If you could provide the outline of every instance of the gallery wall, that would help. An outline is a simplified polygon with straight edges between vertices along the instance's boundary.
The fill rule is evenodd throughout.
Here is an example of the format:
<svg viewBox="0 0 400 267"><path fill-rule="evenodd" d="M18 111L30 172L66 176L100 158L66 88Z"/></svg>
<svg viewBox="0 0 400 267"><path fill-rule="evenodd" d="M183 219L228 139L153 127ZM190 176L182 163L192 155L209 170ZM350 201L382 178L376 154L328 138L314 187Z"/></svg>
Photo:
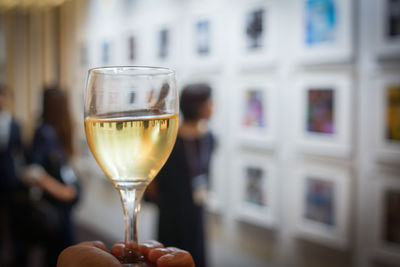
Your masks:
<svg viewBox="0 0 400 267"><path fill-rule="evenodd" d="M194 82L206 82L212 86L215 108L210 127L217 139L218 145L213 158L210 196L208 204L209 213L218 218L222 231L233 248L238 250L243 249L243 240L251 240L253 250L268 254L269 260L279 266L397 266L400 261L399 211L400 185L400 113L399 109L400 67L399 0L333 0L195 1L172 0L166 1L70 1L61 8L61 81L71 92L80 147L85 143L81 122L83 101L82 94L88 68L106 65L159 65L176 69L179 88ZM89 151L82 149L82 157L89 157Z"/></svg>

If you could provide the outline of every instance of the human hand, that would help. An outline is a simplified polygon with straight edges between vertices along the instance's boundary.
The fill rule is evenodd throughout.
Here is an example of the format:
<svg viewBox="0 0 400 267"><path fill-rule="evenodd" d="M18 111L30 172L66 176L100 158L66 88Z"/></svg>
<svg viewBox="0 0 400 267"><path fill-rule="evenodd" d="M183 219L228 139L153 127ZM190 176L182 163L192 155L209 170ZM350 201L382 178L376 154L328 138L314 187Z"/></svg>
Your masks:
<svg viewBox="0 0 400 267"><path fill-rule="evenodd" d="M159 267L195 267L194 262L192 256L186 251L173 247L169 247L165 248L162 244L157 241L146 241L139 245L139 250L146 260L146 264L143 267L147 266L148 267L154 266ZM124 252L125 248L125 244L122 242L118 242L111 248L111 254L120 259Z"/></svg>
<svg viewBox="0 0 400 267"><path fill-rule="evenodd" d="M125 244L121 242L117 242L111 249L111 254L107 252L104 244L99 241L93 241L89 242L82 242L77 245L68 247L59 255L57 267L87 267L91 266L104 267L120 267L122 266L118 259L123 255L125 248ZM141 266L146 267L194 267L194 263L192 257L188 252L172 247L164 248L162 244L156 241L147 241L139 245L139 250L147 261Z"/></svg>
<svg viewBox="0 0 400 267"><path fill-rule="evenodd" d="M46 171L40 165L36 164L32 164L30 165L24 169L22 176L22 180L24 183L25 184L29 186L36 186L38 185L40 180L46 175Z"/></svg>

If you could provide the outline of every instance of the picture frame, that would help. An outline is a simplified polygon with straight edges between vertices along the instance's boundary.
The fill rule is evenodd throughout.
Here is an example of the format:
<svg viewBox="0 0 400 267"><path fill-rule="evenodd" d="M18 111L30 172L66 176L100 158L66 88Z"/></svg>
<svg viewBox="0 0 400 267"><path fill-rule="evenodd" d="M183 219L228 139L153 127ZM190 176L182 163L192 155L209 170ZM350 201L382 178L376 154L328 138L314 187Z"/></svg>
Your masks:
<svg viewBox="0 0 400 267"><path fill-rule="evenodd" d="M375 129L375 156L377 161L388 163L400 163L400 116L397 114L400 114L400 77L395 73L385 73L376 80L376 88L374 94L376 111L374 112L375 116L374 123L376 127L372 127Z"/></svg>
<svg viewBox="0 0 400 267"><path fill-rule="evenodd" d="M297 166L294 177L295 179L294 183L296 190L294 206L295 208L295 231L297 237L321 244L341 250L346 250L349 245L349 227L350 219L349 215L350 209L350 197L351 175L348 167L343 167L322 163L303 162Z"/></svg>
<svg viewBox="0 0 400 267"><path fill-rule="evenodd" d="M400 2L397 0L383 0L381 1L374 1L375 22L375 32L376 34L374 39L375 45L375 51L378 59L385 60L394 58L398 60L400 59L400 32L399 28L400 20L400 12L398 12L400 6Z"/></svg>
<svg viewBox="0 0 400 267"><path fill-rule="evenodd" d="M103 65L110 65L112 61L112 43L109 41L105 41L101 43L101 61Z"/></svg>
<svg viewBox="0 0 400 267"><path fill-rule="evenodd" d="M298 56L298 60L300 64L308 65L317 64L329 64L348 63L353 60L353 37L354 27L352 23L354 17L353 6L354 4L352 0L302 0L297 2L297 10L299 15L297 24Z"/></svg>
<svg viewBox="0 0 400 267"><path fill-rule="evenodd" d="M276 62L277 48L277 42L278 38L277 33L278 26L276 14L276 5L274 1L266 1L253 1L244 3L238 7L235 15L238 19L239 24L235 26L236 30L236 41L233 42L236 46L239 56L238 60L242 70L248 70L272 67Z"/></svg>
<svg viewBox="0 0 400 267"><path fill-rule="evenodd" d="M234 124L234 135L240 145L249 147L267 149L273 149L275 146L277 127L277 105L278 101L277 96L277 84L271 79L256 75L249 76L246 76L237 84L235 102L234 114L233 118Z"/></svg>
<svg viewBox="0 0 400 267"><path fill-rule="evenodd" d="M120 34L122 57L122 62L129 65L139 65L143 64L146 57L148 58L149 52L145 48L142 42L148 42L140 28L132 27L126 29Z"/></svg>
<svg viewBox="0 0 400 267"><path fill-rule="evenodd" d="M134 62L136 60L137 56L137 38L132 34L133 35L129 35L127 39L128 43L128 58L129 62Z"/></svg>
<svg viewBox="0 0 400 267"><path fill-rule="evenodd" d="M183 48L185 60L183 66L186 69L192 69L201 72L218 72L226 49L224 49L223 42L224 38L219 38L219 35L223 32L222 28L224 15L225 13L222 6L211 2L206 5L202 5L201 2L192 2L187 15L183 30L184 33L182 43L186 44Z"/></svg>
<svg viewBox="0 0 400 267"><path fill-rule="evenodd" d="M376 258L382 259L388 262L398 263L400 260L400 238L399 234L400 224L400 214L398 213L400 200L400 174L398 170L386 168L375 172L376 177L372 181L370 184L373 191L372 197L373 201L372 210L373 210L372 217L372 235L373 253Z"/></svg>
<svg viewBox="0 0 400 267"><path fill-rule="evenodd" d="M96 44L98 50L96 52L96 59L97 57L96 63L95 61L96 66L106 66L121 65L122 61L121 60L122 53L121 52L121 47L120 38L116 38L120 35L117 34L113 35L106 35L101 37L97 39Z"/></svg>
<svg viewBox="0 0 400 267"><path fill-rule="evenodd" d="M296 119L294 123L297 135L297 150L303 153L324 156L343 158L350 158L353 149L351 145L352 133L352 126L351 124L354 113L352 109L353 97L352 83L350 75L343 73L313 73L315 74L300 75L297 81L294 95L296 100L295 109Z"/></svg>
<svg viewBox="0 0 400 267"><path fill-rule="evenodd" d="M182 56L178 52L180 47L180 43L179 28L176 21L174 19L168 18L154 25L154 29L153 39L150 46L154 46L152 50L153 50L153 56L155 64L159 66L164 66L168 67L177 68L179 60L176 60Z"/></svg>
<svg viewBox="0 0 400 267"><path fill-rule="evenodd" d="M235 159L235 185L234 189L235 217L236 219L263 227L272 228L272 229L277 227L278 220L277 213L277 190L278 190L276 162L272 158L259 153L253 153L245 151L241 151L240 156Z"/></svg>
<svg viewBox="0 0 400 267"><path fill-rule="evenodd" d="M158 50L157 52L158 56L161 60L165 60L166 58L170 57L170 29L166 27L162 27L164 28L160 29L158 37L159 42L158 43Z"/></svg>

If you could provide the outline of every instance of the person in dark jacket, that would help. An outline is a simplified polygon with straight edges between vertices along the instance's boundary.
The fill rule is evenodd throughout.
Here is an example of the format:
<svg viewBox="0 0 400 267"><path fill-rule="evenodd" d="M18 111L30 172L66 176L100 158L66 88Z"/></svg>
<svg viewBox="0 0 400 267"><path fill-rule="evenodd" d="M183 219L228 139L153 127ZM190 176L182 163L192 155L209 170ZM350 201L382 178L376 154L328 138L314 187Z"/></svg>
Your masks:
<svg viewBox="0 0 400 267"><path fill-rule="evenodd" d="M191 253L197 267L202 267L206 266L204 222L203 208L207 190L210 160L214 145L213 135L207 130L206 123L212 113L211 87L204 84L193 84L185 87L181 93L180 104L183 117L183 121L179 129L176 143L169 158L155 180L160 211L159 215L158 240L168 246L174 246L186 250Z"/></svg>
<svg viewBox="0 0 400 267"><path fill-rule="evenodd" d="M0 197L5 197L9 193L13 192L18 186L16 163L15 161L22 156L22 146L20 130L20 126L13 118L7 107L10 99L9 93L5 86L0 86L0 176Z"/></svg>
<svg viewBox="0 0 400 267"><path fill-rule="evenodd" d="M23 148L21 138L20 126L12 116L11 111L10 113L11 94L4 85L0 85L0 245L7 243L12 248L14 256L22 249L21 244L16 237L17 229L13 226L12 215L14 209L13 198L17 191L20 189L21 185L18 178L19 164L23 159ZM9 257L8 261L14 260L13 255L8 255ZM4 264L5 259L0 258L0 265ZM25 260L20 257L21 262Z"/></svg>
<svg viewBox="0 0 400 267"><path fill-rule="evenodd" d="M71 122L66 94L57 87L48 88L44 91L42 115L41 122L35 132L32 146L28 158L29 166L25 172L24 179L25 183L32 187L36 187L43 191L42 200L52 208L47 209L51 214L46 215L51 217L54 225L50 225L52 230L50 235L46 239L42 241L46 250L46 266L56 266L58 256L61 251L68 246L72 245L74 241L74 230L71 217L71 212L75 203L77 203L80 189L78 181L73 170L70 166L70 160L73 155L72 134Z"/></svg>

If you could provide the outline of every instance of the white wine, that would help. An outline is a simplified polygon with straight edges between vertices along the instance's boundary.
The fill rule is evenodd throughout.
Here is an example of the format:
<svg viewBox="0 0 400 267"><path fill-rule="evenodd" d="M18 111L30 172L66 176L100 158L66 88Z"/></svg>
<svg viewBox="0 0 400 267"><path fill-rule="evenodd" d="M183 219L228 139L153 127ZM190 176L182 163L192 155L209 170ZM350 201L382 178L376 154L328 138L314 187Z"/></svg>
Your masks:
<svg viewBox="0 0 400 267"><path fill-rule="evenodd" d="M108 178L118 187L125 187L130 186L136 183L149 182L154 178L166 161L170 154L174 145L176 138L178 126L178 114L142 116L144 114L128 114L114 118L107 118L107 116L95 117L90 117L85 119L85 130L89 146L96 160Z"/></svg>

